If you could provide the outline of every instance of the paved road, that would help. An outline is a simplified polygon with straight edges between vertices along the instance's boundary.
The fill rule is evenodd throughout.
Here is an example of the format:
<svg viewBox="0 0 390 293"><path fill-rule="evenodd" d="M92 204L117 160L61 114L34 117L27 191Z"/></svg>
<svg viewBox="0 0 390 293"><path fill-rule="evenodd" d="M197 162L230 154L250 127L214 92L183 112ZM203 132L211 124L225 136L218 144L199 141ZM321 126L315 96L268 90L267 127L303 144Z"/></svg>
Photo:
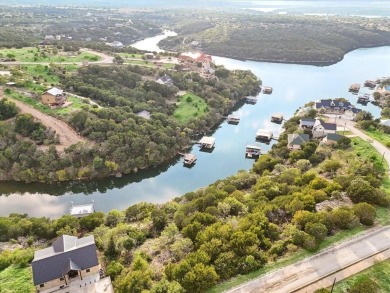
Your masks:
<svg viewBox="0 0 390 293"><path fill-rule="evenodd" d="M27 105L22 102L8 97L8 99L13 101L21 111L23 113L29 113L39 120L47 127L52 129L59 135L60 145L56 145L56 149L61 152L66 148L76 143L81 142L87 143L88 141L82 137L66 123L65 122L43 113L38 110L31 107L31 106ZM0 100L4 96L0 93ZM2 90L0 87L0 91Z"/></svg>
<svg viewBox="0 0 390 293"><path fill-rule="evenodd" d="M390 227L386 227L372 230L352 239L348 241L327 249L320 253L304 260L271 273L226 292L228 293L282 293L293 292L308 284L336 271L340 269L379 252L390 248Z"/></svg>

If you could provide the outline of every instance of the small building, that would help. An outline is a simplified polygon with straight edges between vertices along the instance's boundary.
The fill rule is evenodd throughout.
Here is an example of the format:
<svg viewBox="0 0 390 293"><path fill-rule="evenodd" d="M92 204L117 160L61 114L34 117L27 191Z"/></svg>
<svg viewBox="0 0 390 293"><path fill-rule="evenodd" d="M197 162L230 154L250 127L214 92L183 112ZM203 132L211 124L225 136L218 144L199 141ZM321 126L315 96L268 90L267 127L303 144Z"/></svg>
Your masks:
<svg viewBox="0 0 390 293"><path fill-rule="evenodd" d="M283 119L283 113L274 113L271 117L271 122L278 123L282 123Z"/></svg>
<svg viewBox="0 0 390 293"><path fill-rule="evenodd" d="M209 137L205 136L198 142L200 146L200 148L202 148L211 149L215 147L215 141L216 139L212 137Z"/></svg>
<svg viewBox="0 0 390 293"><path fill-rule="evenodd" d="M307 134L302 134L294 133L292 134L288 134L288 140L287 147L291 150L300 150L303 144L309 141L310 141L310 136Z"/></svg>
<svg viewBox="0 0 390 293"><path fill-rule="evenodd" d="M365 87L374 88L375 88L377 83L375 82L377 81L370 80L366 80L364 84Z"/></svg>
<svg viewBox="0 0 390 293"><path fill-rule="evenodd" d="M270 141L272 139L273 135L272 131L264 129L259 129L256 133L256 139L259 140L266 141Z"/></svg>
<svg viewBox="0 0 390 293"><path fill-rule="evenodd" d="M174 84L174 82L170 76L166 74L164 74L164 75L157 79L157 83L165 85L170 86Z"/></svg>
<svg viewBox="0 0 390 293"><path fill-rule="evenodd" d="M62 90L55 87L52 88L44 93L41 98L41 102L44 104L49 105L63 105L66 101L67 98L65 92Z"/></svg>
<svg viewBox="0 0 390 293"><path fill-rule="evenodd" d="M246 98L246 102L250 104L256 104L257 101L257 97L253 96L247 96Z"/></svg>
<svg viewBox="0 0 390 293"><path fill-rule="evenodd" d="M50 293L51 292L75 292L79 293L86 292L96 292L97 288L101 289L103 286L108 288L103 292L113 293L111 280L104 277L98 260L94 236L89 236L81 238L65 235L61 235L50 247L35 251L32 263L33 282L38 292Z"/></svg>
<svg viewBox="0 0 390 293"><path fill-rule="evenodd" d="M51 41L55 40L55 37L52 35L46 35L44 38L45 41Z"/></svg>
<svg viewBox="0 0 390 293"><path fill-rule="evenodd" d="M262 93L263 92L265 94L271 94L273 90L273 88L268 86L264 86L263 89Z"/></svg>
<svg viewBox="0 0 390 293"><path fill-rule="evenodd" d="M246 147L245 156L249 158L258 158L261 154L261 147L256 145L247 145Z"/></svg>
<svg viewBox="0 0 390 293"><path fill-rule="evenodd" d="M349 90L351 92L355 92L355 93L359 92L360 88L360 84L356 83L350 85Z"/></svg>
<svg viewBox="0 0 390 293"><path fill-rule="evenodd" d="M72 205L71 209L70 210L70 214L73 216L80 218L80 217L84 217L94 212L95 212L93 203L89 204L81 205Z"/></svg>
<svg viewBox="0 0 390 293"><path fill-rule="evenodd" d="M337 143L341 138L344 138L344 136L336 133L329 133L322 139L322 143L328 145L333 145Z"/></svg>
<svg viewBox="0 0 390 293"><path fill-rule="evenodd" d="M338 126L334 123L327 123L320 119L316 119L315 123L312 130L312 134L313 138L321 138L326 136L327 134L332 133L336 133L337 127Z"/></svg>
<svg viewBox="0 0 390 293"><path fill-rule="evenodd" d="M193 165L196 161L197 159L196 155L192 154L188 154L184 155L183 161L184 165L189 166Z"/></svg>
<svg viewBox="0 0 390 293"><path fill-rule="evenodd" d="M314 125L316 120L312 118L302 118L301 117L300 122L299 128L303 130L308 129L312 129Z"/></svg>
<svg viewBox="0 0 390 293"><path fill-rule="evenodd" d="M238 124L240 121L240 117L237 115L236 115L230 114L232 115L228 115L227 120L228 123L233 124Z"/></svg>
<svg viewBox="0 0 390 293"><path fill-rule="evenodd" d="M151 113L148 111L145 110L141 111L135 114L138 116L146 119L150 119L151 117Z"/></svg>

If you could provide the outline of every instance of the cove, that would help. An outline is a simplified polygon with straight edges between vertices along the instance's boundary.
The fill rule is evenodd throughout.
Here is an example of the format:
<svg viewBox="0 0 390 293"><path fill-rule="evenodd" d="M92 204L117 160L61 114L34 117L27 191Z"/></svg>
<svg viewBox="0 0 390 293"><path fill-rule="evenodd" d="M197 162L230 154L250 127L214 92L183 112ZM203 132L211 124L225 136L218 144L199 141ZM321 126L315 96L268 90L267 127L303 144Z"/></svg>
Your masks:
<svg viewBox="0 0 390 293"><path fill-rule="evenodd" d="M112 209L124 210L130 205L144 201L156 203L163 203L183 194L208 185L218 180L235 174L240 170L250 170L254 161L244 157L245 145L254 143L257 129L264 128L272 130L277 138L281 130L281 125L270 123L270 116L276 112L283 112L285 118L290 118L298 108L311 101L323 98L332 98L345 97L355 104L358 97L348 92L349 85L353 83L363 84L365 80L390 75L390 47L380 47L376 48L361 49L350 52L338 63L330 66L322 67L303 65L234 60L229 58L213 57L214 62L225 66L229 69L240 69L251 70L262 80L264 85L273 87L273 93L269 95L259 94L257 105L241 104L235 110L241 119L238 125L232 125L224 121L215 129L208 134L216 138L216 147L212 153L201 152L196 144L191 151L199 158L192 168L183 167L182 159L177 157L154 169L122 177L82 182L77 181L47 185L38 183L28 184L16 182L4 182L0 184L0 215L4 216L14 212L27 213L32 216L58 217L69 212L72 203L77 204L89 203L93 200L97 211L107 212ZM374 116L379 117L380 109L372 105L358 107L372 112ZM270 150L271 145L259 144L264 151ZM150 46L153 42L149 38L144 40L146 46ZM360 93L372 93L368 88L362 88ZM148 51L148 47L142 48Z"/></svg>

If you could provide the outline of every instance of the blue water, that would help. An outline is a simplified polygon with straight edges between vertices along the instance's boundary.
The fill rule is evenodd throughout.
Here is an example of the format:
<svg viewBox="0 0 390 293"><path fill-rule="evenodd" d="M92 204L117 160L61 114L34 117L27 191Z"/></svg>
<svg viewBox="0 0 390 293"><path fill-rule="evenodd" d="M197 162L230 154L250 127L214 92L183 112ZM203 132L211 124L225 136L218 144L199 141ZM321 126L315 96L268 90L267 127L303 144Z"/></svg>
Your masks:
<svg viewBox="0 0 390 293"><path fill-rule="evenodd" d="M385 89L389 91L390 91L390 86L385 86Z"/></svg>
<svg viewBox="0 0 390 293"><path fill-rule="evenodd" d="M235 173L240 170L249 170L254 162L244 157L245 145L254 143L255 134L258 128L272 129L277 137L282 126L270 122L271 114L283 111L285 118L290 118L298 108L310 101L319 99L344 97L356 104L357 96L348 92L349 85L353 83L363 84L365 80L374 80L379 77L390 76L390 47L378 47L380 48L361 49L348 53L342 61L334 65L323 67L304 65L269 63L249 61L240 61L227 58L215 57L215 63L224 65L230 69L250 69L263 80L263 85L273 86L273 93L269 95L260 94L256 105L245 105L238 110L241 120L237 126L223 122L213 135L216 139L216 147L212 153L200 152L196 145L192 151L198 158L195 166L189 169L184 167L180 158L176 158L163 166L140 174L87 182L76 182L51 185L12 183L0 183L0 192L8 196L0 196L0 215L6 215L12 212L28 213L34 216L56 217L68 212L71 202L77 204L89 202L93 199L97 210L108 211L114 208L123 210L132 204L143 201L162 203L188 192L205 186ZM370 111L379 118L380 109L372 105L359 106ZM370 89L362 87L360 93L373 93ZM271 147L262 143L262 148L266 151Z"/></svg>

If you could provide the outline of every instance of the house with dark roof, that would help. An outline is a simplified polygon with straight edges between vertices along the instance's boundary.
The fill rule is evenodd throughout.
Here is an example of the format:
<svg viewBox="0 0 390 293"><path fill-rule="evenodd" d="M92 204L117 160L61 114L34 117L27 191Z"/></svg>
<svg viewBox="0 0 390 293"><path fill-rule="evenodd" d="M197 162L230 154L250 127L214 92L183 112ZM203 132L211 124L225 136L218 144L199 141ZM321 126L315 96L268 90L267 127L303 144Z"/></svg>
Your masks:
<svg viewBox="0 0 390 293"><path fill-rule="evenodd" d="M169 75L165 74L162 76L158 79L157 78L157 83L166 85L170 86L174 84L173 80L172 79Z"/></svg>
<svg viewBox="0 0 390 293"><path fill-rule="evenodd" d="M288 142L287 147L291 150L297 150L301 149L302 145L307 142L310 141L310 136L307 134L302 134L294 133L292 134L288 134Z"/></svg>
<svg viewBox="0 0 390 293"><path fill-rule="evenodd" d="M327 123L320 119L316 119L315 123L312 130L312 134L313 138L320 138L324 137L328 134L330 133L334 133L335 134L337 129L337 125L334 123Z"/></svg>
<svg viewBox="0 0 390 293"><path fill-rule="evenodd" d="M51 292L83 292L82 288L90 287L92 285L96 287L103 278L97 255L94 236L90 236L79 238L73 236L63 235L56 240L50 247L41 250L35 251L34 258L32 262L33 282L38 292L50 293ZM104 280L108 282L112 288L111 281ZM84 291L88 293L93 291Z"/></svg>
<svg viewBox="0 0 390 293"><path fill-rule="evenodd" d="M312 129L314 125L316 120L312 118L302 118L301 117L300 122L299 128L304 130L307 129Z"/></svg>
<svg viewBox="0 0 390 293"><path fill-rule="evenodd" d="M344 138L344 136L336 133L329 133L322 139L322 143L328 145L333 145L337 143L341 138Z"/></svg>
<svg viewBox="0 0 390 293"><path fill-rule="evenodd" d="M317 101L315 104L315 108L318 110L323 111L326 113L343 113L347 110L354 107L350 102L343 101L339 100L329 99L322 99L324 100Z"/></svg>

